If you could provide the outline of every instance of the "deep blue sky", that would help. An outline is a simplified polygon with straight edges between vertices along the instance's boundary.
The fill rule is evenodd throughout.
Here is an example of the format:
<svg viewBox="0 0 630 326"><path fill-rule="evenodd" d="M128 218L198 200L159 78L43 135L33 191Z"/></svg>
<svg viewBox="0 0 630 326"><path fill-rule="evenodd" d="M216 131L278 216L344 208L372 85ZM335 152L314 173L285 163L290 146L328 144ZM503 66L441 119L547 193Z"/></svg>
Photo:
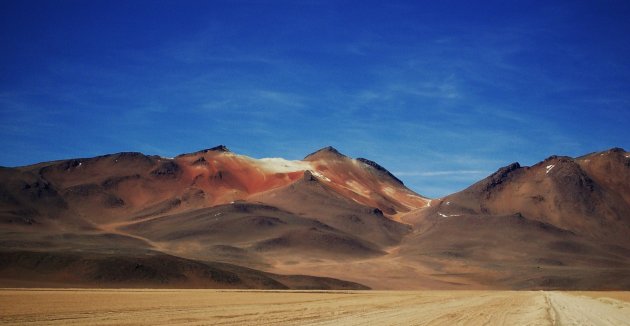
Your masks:
<svg viewBox="0 0 630 326"><path fill-rule="evenodd" d="M435 197L457 191L512 161L533 164L552 154L575 156L612 147L630 148L630 9L629 1L484 1L374 1L65 1L0 0L0 165L15 166L56 159L93 156L112 152L133 151L169 156L223 144L238 153L256 157L282 157L296 160L319 148L332 145L347 155L375 160L393 172L418 193Z"/></svg>

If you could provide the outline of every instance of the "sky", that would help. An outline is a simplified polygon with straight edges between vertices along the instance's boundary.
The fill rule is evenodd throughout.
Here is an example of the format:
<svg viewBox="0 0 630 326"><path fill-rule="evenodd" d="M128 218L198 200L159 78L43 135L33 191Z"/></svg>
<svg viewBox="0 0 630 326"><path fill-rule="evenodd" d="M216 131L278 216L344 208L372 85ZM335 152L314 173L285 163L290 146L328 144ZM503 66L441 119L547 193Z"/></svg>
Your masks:
<svg viewBox="0 0 630 326"><path fill-rule="evenodd" d="M555 154L577 156L618 146L630 150L630 1L624 1L142 1L0 0L0 166L17 166L52 160L134 151L169 157L223 144L237 153L257 158L274 157L297 159L330 144L346 155L374 160L403 180L408 187L425 196L438 197L460 190L514 161L528 166Z"/></svg>

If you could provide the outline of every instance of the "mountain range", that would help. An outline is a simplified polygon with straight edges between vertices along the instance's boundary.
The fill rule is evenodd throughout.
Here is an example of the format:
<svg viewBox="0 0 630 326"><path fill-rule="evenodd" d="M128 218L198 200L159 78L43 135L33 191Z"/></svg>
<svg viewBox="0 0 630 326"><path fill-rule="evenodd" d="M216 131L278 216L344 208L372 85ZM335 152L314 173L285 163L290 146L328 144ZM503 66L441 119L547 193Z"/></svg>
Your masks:
<svg viewBox="0 0 630 326"><path fill-rule="evenodd" d="M374 161L346 156L329 146L296 161L274 158L256 159L233 153L223 145L171 158L126 152L95 157L45 162L27 166L0 168L0 287L114 287L328 289L630 289L630 154L619 147L579 157L552 156L530 167L513 163L459 192L440 198L427 198L407 188L396 176Z"/></svg>

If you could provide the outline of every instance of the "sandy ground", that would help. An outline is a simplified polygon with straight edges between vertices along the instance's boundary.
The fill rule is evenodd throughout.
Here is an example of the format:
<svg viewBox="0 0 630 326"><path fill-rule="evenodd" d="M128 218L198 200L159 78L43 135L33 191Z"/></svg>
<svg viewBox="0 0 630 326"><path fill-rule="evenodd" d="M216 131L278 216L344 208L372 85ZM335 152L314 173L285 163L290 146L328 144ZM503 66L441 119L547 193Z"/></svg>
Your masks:
<svg viewBox="0 0 630 326"><path fill-rule="evenodd" d="M13 325L159 325L268 325L272 324L299 325L630 325L630 294L626 292L459 291L362 291L358 292L342 291L256 291L192 290L97 290L1 289L0 294L0 324Z"/></svg>

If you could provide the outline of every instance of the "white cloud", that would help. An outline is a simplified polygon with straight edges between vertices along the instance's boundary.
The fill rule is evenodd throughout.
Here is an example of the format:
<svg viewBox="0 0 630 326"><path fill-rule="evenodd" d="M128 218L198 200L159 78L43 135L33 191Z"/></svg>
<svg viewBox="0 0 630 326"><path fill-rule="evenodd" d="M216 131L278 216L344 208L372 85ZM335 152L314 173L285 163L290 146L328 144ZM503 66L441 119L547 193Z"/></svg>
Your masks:
<svg viewBox="0 0 630 326"><path fill-rule="evenodd" d="M492 172L481 170L448 170L446 171L412 171L394 172L394 175L401 176L407 176L411 177L415 176L424 177L447 176L462 175L487 175Z"/></svg>
<svg viewBox="0 0 630 326"><path fill-rule="evenodd" d="M281 105L289 107L304 107L304 97L296 94L286 92L282 92L266 90L259 90L254 93L254 96L272 103Z"/></svg>

